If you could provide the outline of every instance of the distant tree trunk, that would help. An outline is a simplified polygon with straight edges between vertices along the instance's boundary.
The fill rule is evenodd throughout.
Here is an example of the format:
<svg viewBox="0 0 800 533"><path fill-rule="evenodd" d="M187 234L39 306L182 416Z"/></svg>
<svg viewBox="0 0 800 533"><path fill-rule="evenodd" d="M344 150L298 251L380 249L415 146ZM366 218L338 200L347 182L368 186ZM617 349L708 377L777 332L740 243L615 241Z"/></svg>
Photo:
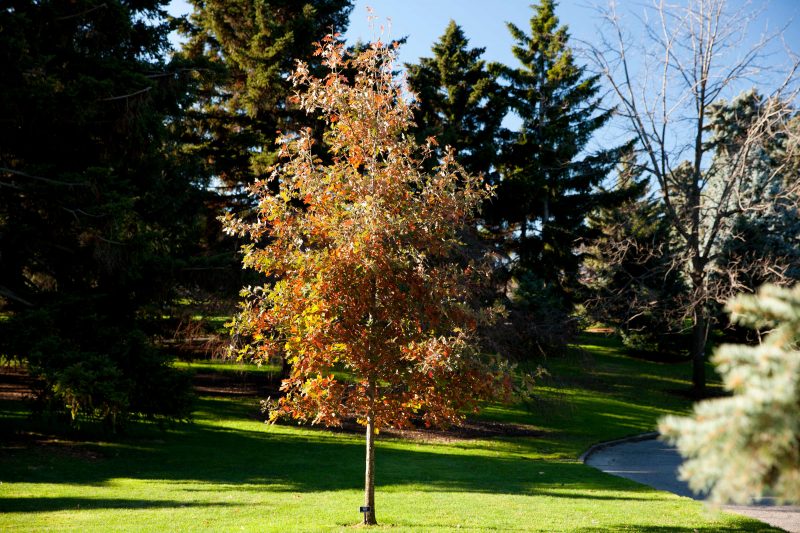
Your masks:
<svg viewBox="0 0 800 533"><path fill-rule="evenodd" d="M287 356L283 355L280 360L281 363L280 368L280 380L289 379L291 372L291 366L288 361Z"/></svg>
<svg viewBox="0 0 800 533"><path fill-rule="evenodd" d="M366 456L365 479L364 506L370 508L364 515L363 525L377 525L375 510L375 502L374 491L375 487L374 480L374 448L375 428L374 413L371 407L367 416L366 433ZM374 403L375 386L371 382L370 387L370 404Z"/></svg>
<svg viewBox="0 0 800 533"><path fill-rule="evenodd" d="M692 377L693 391L697 397L701 397L705 391L706 376L705 375L705 362L708 327L708 318L703 307L696 309L692 331L691 355L692 359Z"/></svg>
<svg viewBox="0 0 800 533"><path fill-rule="evenodd" d="M692 299L696 301L693 313L693 322L691 347L692 367L692 390L697 397L701 397L705 390L705 352L709 319L707 311L707 304L706 279L705 272L707 260L701 250L700 233L702 224L701 217L701 183L703 183L703 174L701 169L702 159L705 152L703 140L705 108L702 104L705 100L706 83L701 83L699 101L701 103L697 118L698 123L695 132L694 161L692 171L692 179L688 189L688 207L690 211L688 244L693 256L691 262L691 272L692 283L697 297Z"/></svg>

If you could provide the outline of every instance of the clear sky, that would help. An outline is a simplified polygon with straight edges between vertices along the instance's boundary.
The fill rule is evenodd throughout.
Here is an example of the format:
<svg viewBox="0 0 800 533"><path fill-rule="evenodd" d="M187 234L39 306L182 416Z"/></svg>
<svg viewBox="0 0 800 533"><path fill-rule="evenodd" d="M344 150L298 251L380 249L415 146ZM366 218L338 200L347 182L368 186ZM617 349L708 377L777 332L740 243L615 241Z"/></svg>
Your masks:
<svg viewBox="0 0 800 533"><path fill-rule="evenodd" d="M356 0L345 36L350 42L371 40L383 25L388 39L408 36L407 44L400 51L401 62L416 62L420 56L430 56L433 43L438 39L451 19L462 27L472 47L485 47L484 59L514 65L514 59L511 53L512 40L506 28L505 22L511 22L526 30L532 13L530 0ZM600 27L595 5L606 5L606 0L561 0L555 11L562 24L568 25L575 49L582 41L594 42ZM763 7L764 12L754 29L774 28L788 24L785 34L787 45L800 53L800 0L753 0L750 7ZM617 0L620 11L641 12L644 5L652 5L649 0ZM185 0L173 0L168 9L172 14L187 14L191 9ZM367 6L372 8L375 20L371 29L368 20ZM739 8L749 0L731 0L732 9Z"/></svg>
<svg viewBox="0 0 800 533"><path fill-rule="evenodd" d="M472 47L486 47L485 59L513 65L514 59L511 53L512 40L506 27L506 22L511 22L527 31L532 12L530 0L356 0L346 37L348 41L371 40L374 34L368 21L367 6L373 9L375 32L381 24L389 28L389 38L409 37L407 43L401 50L400 59L404 62L415 62L420 56L431 56L431 46L442 34L451 19L462 27ZM556 13L562 24L567 24L576 49L581 41L595 41L600 24L595 6L608 4L602 0L562 0L557 4ZM796 51L800 51L800 0L751 1L751 8L764 8L763 15L753 29L762 30L767 26L774 28L789 23L785 36L789 45ZM620 11L641 12L644 5L652 5L646 0L617 0ZM731 0L732 9L740 8L747 0Z"/></svg>
<svg viewBox="0 0 800 533"><path fill-rule="evenodd" d="M472 47L485 47L484 60L502 62L511 66L516 64L510 49L513 43L505 23L512 22L527 32L532 12L530 0L356 0L351 14L349 27L344 36L351 44L357 40L368 41L381 34L380 26L384 26L384 41L407 36L407 42L400 50L400 62L416 62L420 56L432 56L431 47L442 34L451 19L461 26ZM773 31L786 25L784 36L787 46L800 54L800 0L729 0L731 10L745 9L763 9L762 16L751 28L754 34L769 29ZM569 27L573 48L581 48L581 40L596 44L601 25L595 5L607 5L607 0L560 0L555 12L561 23ZM626 12L631 22L638 22L630 14L641 14L645 6L652 6L652 0L617 0L619 12ZM185 0L173 0L168 9L176 15L189 13L190 7ZM367 5L372 9L374 20L371 27L368 18ZM736 87L736 93L748 87ZM578 62L586 64L578 54ZM642 31L632 27L631 32Z"/></svg>

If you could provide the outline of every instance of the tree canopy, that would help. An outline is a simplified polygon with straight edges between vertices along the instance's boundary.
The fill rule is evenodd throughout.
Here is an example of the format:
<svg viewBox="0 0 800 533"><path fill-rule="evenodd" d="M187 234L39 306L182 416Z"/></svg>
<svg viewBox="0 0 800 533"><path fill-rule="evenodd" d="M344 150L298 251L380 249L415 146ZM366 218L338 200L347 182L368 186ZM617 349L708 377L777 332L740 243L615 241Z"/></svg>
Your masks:
<svg viewBox="0 0 800 533"><path fill-rule="evenodd" d="M528 32L509 22L508 28L515 41L513 52L521 65L516 68L498 66L507 84L506 90L511 108L523 120L520 130L508 134L499 165L501 179L490 217L497 230L503 234L506 253L523 271L533 272L544 284L563 298L574 291L580 259L576 252L578 242L586 233L586 217L596 208L612 205L616 195L597 189L618 163L625 146L592 150L590 142L597 131L611 119L612 111L601 107L599 76L586 74L585 68L576 64L569 42L568 28L560 24L555 14L555 1L545 0L534 6Z"/></svg>
<svg viewBox="0 0 800 533"><path fill-rule="evenodd" d="M0 323L0 353L27 359L31 372L44 380L38 396L55 410L69 409L73 416L101 417L115 426L130 413L188 417L188 380L177 375L166 357L153 349L148 322L172 296L177 272L196 249L195 219L202 205L193 177L179 156L171 128L189 102L191 81L180 63L165 60L170 28L161 2L85 2L63 3L12 2L0 11L0 55L5 69L0 83L0 292L9 320Z"/></svg>

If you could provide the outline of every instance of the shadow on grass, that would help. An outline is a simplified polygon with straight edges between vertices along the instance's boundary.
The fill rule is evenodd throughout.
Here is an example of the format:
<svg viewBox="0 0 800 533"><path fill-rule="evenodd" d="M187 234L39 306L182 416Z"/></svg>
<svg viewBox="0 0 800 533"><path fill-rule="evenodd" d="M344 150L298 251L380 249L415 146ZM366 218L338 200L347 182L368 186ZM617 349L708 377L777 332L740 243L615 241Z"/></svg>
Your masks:
<svg viewBox="0 0 800 533"><path fill-rule="evenodd" d="M164 434L156 432L112 443L93 444L102 451L89 459L79 453L70 454L58 453L46 446L0 446L0 481L7 483L63 483L101 486L117 478L166 480L176 483L209 483L218 492L257 490L311 492L361 489L363 485L364 442L358 437L325 432L266 427L263 431L217 425L207 419L214 415L226 420L241 420L249 410L241 403L206 398L200 402L200 422ZM379 440L376 455L378 485L385 490L400 487L422 492L452 491L507 494L542 494L568 498L652 500L671 498L624 479L611 476L577 463L557 463L506 455L500 456L482 450L456 449L440 446L419 446L407 442ZM43 506L53 505L44 497ZM0 506L7 506L7 501L0 500Z"/></svg>
<svg viewBox="0 0 800 533"><path fill-rule="evenodd" d="M32 513L77 510L116 509L150 509L154 508L209 507L229 506L231 504L205 502L196 504L178 501L160 500L125 499L82 498L72 497L26 497L24 498L8 498L0 499L0 513Z"/></svg>
<svg viewBox="0 0 800 533"><path fill-rule="evenodd" d="M597 528L583 528L575 530L578 533L597 533L627 531L635 531L639 533L707 533L730 532L750 532L757 531L760 533L784 533L784 530L766 525L754 520L743 519L739 525L727 525L723 527L718 526L714 527L691 527L669 526L657 526L625 523L627 524L613 525Z"/></svg>
<svg viewBox="0 0 800 533"><path fill-rule="evenodd" d="M490 405L481 417L486 419L533 425L543 430L545 438L539 440L543 451L565 458L574 458L593 443L654 430L659 419L666 414L689 412L692 404L690 374L692 366L682 363L667 363L638 360L624 355L619 339L596 333L588 333L581 336L578 343L566 356L548 359L545 364L552 377L552 383L542 382L538 393L546 403L540 407L520 405L504 406ZM709 395L719 393L718 382L709 366ZM546 442L551 436L553 442Z"/></svg>

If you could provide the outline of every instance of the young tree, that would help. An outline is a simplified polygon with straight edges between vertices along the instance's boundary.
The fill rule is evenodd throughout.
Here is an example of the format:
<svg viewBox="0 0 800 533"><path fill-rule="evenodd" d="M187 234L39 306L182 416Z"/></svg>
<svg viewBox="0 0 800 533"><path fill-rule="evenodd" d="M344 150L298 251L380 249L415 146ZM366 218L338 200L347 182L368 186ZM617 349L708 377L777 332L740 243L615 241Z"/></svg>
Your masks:
<svg viewBox="0 0 800 533"><path fill-rule="evenodd" d="M709 491L712 498L719 502L747 503L765 496L774 496L780 501L798 504L800 498L800 361L800 286L790 289L766 285L755 295L740 295L727 304L733 321L767 333L758 346L724 345L712 357L724 380L725 389L733 393L731 397L702 401L695 406L693 417L667 417L660 422L660 429L666 439L676 444L687 460L681 468L681 474L695 491Z"/></svg>
<svg viewBox="0 0 800 533"><path fill-rule="evenodd" d="M491 211L497 230L503 234L508 256L517 262L520 269L534 272L548 290L567 300L575 287L581 258L576 254L577 242L586 234L585 218L592 210L603 205L611 206L616 196L596 189L619 161L625 147L591 150L590 143L594 135L611 117L612 111L601 109L599 76L585 76L585 68L576 64L569 44L568 28L559 24L553 0L542 0L534 9L530 24L530 35L510 22L508 27L516 42L512 51L522 66L517 68L501 67L501 73L508 82L507 89L511 107L522 119L520 131L509 135L499 166L502 175L497 196Z"/></svg>
<svg viewBox="0 0 800 533"><path fill-rule="evenodd" d="M438 156L443 155L444 146L452 147L458 162L471 174L482 174L490 181L489 175L495 171L498 149L498 139L501 123L506 113L502 89L481 58L485 48L468 48L469 42L461 28L451 20L444 33L432 47L433 57L421 57L418 64L406 64L409 86L417 95L419 102L414 112L415 130L418 142L422 142L433 135L440 143L440 147L434 147Z"/></svg>
<svg viewBox="0 0 800 533"><path fill-rule="evenodd" d="M790 103L795 99L790 89L794 83L799 62L796 58L791 59L783 79L773 80L774 90L759 103L756 112L736 134L736 142L727 146L725 172L716 176L708 168L710 157L720 145L710 141L715 131L708 126L714 105L742 83L769 72L760 63L779 34L767 35L755 43L747 43L749 26L758 14L740 10L728 10L726 0L695 0L681 5L659 2L646 15L648 20L656 20L645 31L649 41L635 60L637 49L629 44L614 3L605 15L615 42L603 42L591 50L596 65L617 97L619 111L636 139L646 171L657 186L671 230L680 242L680 249L674 258L674 265L683 271L691 286L691 296L677 303L692 324L692 380L696 393L702 393L705 383L706 346L715 306L731 296L730 285L720 284L712 272L723 269L725 277L736 279L738 264L722 265L715 261L720 245L729 240L732 222L744 212L764 213L770 204L747 188L754 154L773 138L793 112ZM647 72L636 71L637 65Z"/></svg>
<svg viewBox="0 0 800 533"><path fill-rule="evenodd" d="M233 331L251 335L254 342L246 352L258 359L280 351L292 362L291 373L281 386L284 395L273 407L271 418L283 416L329 425L339 424L344 417L353 417L366 427L365 524L376 524L374 493L374 438L381 427L404 427L417 415L430 425L459 421L462 410L493 391L499 377L487 368L469 342L482 316L470 308L464 266L453 262L452 254L459 248L458 232L488 193L478 179L466 173L455 163L452 152L447 152L433 174L425 173L422 156L430 156L434 141L421 148L408 133L413 112L402 86L393 78L394 51L378 42L354 56L333 36L329 35L317 51L330 72L320 79L311 74L306 63L299 62L291 81L303 89L297 99L302 110L321 113L333 159L327 165L314 155L311 129L283 138L279 143L282 159L268 179L257 180L251 189L259 202L257 221L249 222L227 215L226 230L253 240L245 249L244 265L266 275L268 284L243 291L248 299ZM334 369L345 371L353 380L334 378ZM352 83L342 72L357 72Z"/></svg>

